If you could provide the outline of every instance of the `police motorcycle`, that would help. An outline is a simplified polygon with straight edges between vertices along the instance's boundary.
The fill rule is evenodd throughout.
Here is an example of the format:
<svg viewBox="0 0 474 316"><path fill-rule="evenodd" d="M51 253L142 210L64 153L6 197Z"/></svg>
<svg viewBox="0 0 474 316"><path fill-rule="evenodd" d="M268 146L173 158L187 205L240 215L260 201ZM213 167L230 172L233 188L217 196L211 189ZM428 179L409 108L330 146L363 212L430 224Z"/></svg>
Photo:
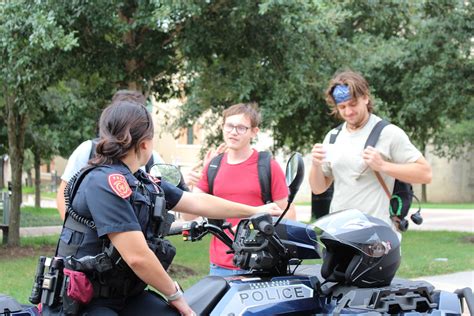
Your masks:
<svg viewBox="0 0 474 316"><path fill-rule="evenodd" d="M191 308L199 315L343 315L348 314L371 315L461 315L463 311L462 302L466 301L470 314L474 314L474 299L470 288L461 289L453 293L437 290L429 282L404 280L394 277L401 261L400 242L393 230L383 221L353 209L330 214L309 225L282 218L296 195L304 175L304 165L301 155L296 153L289 159L286 170L286 179L289 189L288 206L279 218L273 218L267 214L259 214L240 221L234 235L229 225L209 220L187 222L172 227L169 234L182 234L185 241L200 241L206 234L211 233L227 245L234 256L234 264L248 273L227 277L207 276L185 291L184 295ZM302 264L303 260L323 258L323 264ZM180 181L177 175L175 182Z"/></svg>
<svg viewBox="0 0 474 316"><path fill-rule="evenodd" d="M228 225L205 220L201 222L194 221L172 226L168 235L181 234L186 240L197 241L210 232L225 243L234 254L234 264L247 273L230 277L207 276L185 291L184 296L197 315L342 315L349 314L372 315L461 315L463 311L461 301L465 301L470 313L474 314L474 301L471 289L465 288L453 293L437 290L428 282L403 280L394 277L400 262L400 244L395 234L384 222L353 209L328 215L309 225L285 219L272 217L266 214L259 214L240 222L235 233L230 237L225 231L233 232ZM303 179L304 165L300 155L296 154L290 158L286 169L287 183L289 187L289 205L292 201ZM0 295L0 315L5 311L5 315L40 315L36 306L21 306L10 297L3 301ZM162 177L175 184L182 181L182 176L173 166L157 166ZM323 264L302 265L302 260L323 258ZM46 266L51 276L55 262L49 262ZM37 283L44 287L44 282L37 271ZM32 299L37 294L33 286Z"/></svg>

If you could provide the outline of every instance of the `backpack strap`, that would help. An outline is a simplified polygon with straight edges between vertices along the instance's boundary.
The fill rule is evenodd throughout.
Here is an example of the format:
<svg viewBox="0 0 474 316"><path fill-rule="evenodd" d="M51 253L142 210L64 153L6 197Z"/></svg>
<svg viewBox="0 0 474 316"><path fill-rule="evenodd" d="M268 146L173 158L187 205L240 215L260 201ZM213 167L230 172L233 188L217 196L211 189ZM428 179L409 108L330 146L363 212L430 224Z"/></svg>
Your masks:
<svg viewBox="0 0 474 316"><path fill-rule="evenodd" d="M273 202L271 191L271 153L266 151L258 152L258 160L257 167L260 186L262 194L262 200L265 204ZM224 154L222 153L212 159L209 165L207 173L208 178L208 182L209 194L213 194L213 184L222 160Z"/></svg>
<svg viewBox="0 0 474 316"><path fill-rule="evenodd" d="M147 163L146 162L145 169L146 173L150 173L150 171L151 167L155 164L153 154L152 154L150 158Z"/></svg>
<svg viewBox="0 0 474 316"><path fill-rule="evenodd" d="M375 146L384 127L385 127L391 123L383 119L382 120L376 123L369 135L364 146L364 148L369 147L367 146L375 147Z"/></svg>
<svg viewBox="0 0 474 316"><path fill-rule="evenodd" d="M335 133L333 133L330 135L329 144L334 144L336 140L336 139L341 131L343 126L343 124L341 124L335 128Z"/></svg>
<svg viewBox="0 0 474 316"><path fill-rule="evenodd" d="M207 172L208 180L209 194L213 195L213 187L214 181L221 163L224 154L222 153L212 159L209 164Z"/></svg>
<svg viewBox="0 0 474 316"><path fill-rule="evenodd" d="M364 148L369 147L367 146L375 147L375 146L384 127L391 124L389 122L383 119L382 120L376 123L369 135L364 146ZM390 201L392 195L388 189L388 188L385 182L381 176L379 172L375 171L374 172L379 182L384 190L386 194Z"/></svg>
<svg viewBox="0 0 474 316"><path fill-rule="evenodd" d="M99 138L95 138L91 140L91 148L89 156L89 160L93 158L94 156L95 158L96 152L96 147L99 140Z"/></svg>
<svg viewBox="0 0 474 316"><path fill-rule="evenodd" d="M262 201L266 204L273 202L271 188L271 153L267 151L259 152L257 168L258 168L258 174L261 190L262 197Z"/></svg>

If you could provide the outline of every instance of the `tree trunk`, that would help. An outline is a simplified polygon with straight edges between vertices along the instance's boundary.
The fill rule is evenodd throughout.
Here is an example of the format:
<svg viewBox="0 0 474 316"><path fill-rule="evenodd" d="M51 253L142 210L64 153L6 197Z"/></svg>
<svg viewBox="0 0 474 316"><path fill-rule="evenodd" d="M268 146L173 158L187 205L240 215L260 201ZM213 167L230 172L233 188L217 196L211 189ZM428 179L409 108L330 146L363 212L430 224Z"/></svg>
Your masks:
<svg viewBox="0 0 474 316"><path fill-rule="evenodd" d="M41 181L41 176L40 172L41 160L40 153L38 147L34 146L34 160L35 180L35 207L40 208L41 206L41 187L40 189Z"/></svg>
<svg viewBox="0 0 474 316"><path fill-rule="evenodd" d="M7 114L8 137L10 161L12 172L12 192L10 208L9 227L8 245L13 246L19 246L20 242L19 230L20 224L21 188L22 172L24 156L24 140L26 125L26 115L21 113L18 106L15 102L15 96L8 91L6 87L4 87L4 94L5 106Z"/></svg>
<svg viewBox="0 0 474 316"><path fill-rule="evenodd" d="M27 176L25 182L25 186L30 187L34 186L33 185L33 183L31 169L27 169L25 172Z"/></svg>
<svg viewBox="0 0 474 316"><path fill-rule="evenodd" d="M125 65L126 71L129 76L127 83L129 90L133 90L142 91L142 85L135 80L133 81L130 79L134 77L134 73L138 67L137 62L135 58L125 60ZM136 33L132 30L130 30L123 35L123 40L126 45L128 45L128 49L131 51L134 51L137 45L136 40ZM123 21L128 24L133 24L134 20L124 15L121 10L119 13L119 18Z"/></svg>
<svg viewBox="0 0 474 316"><path fill-rule="evenodd" d="M4 175L4 168L5 164L4 159L5 155L1 155L0 158L0 190L3 190L4 188L4 180L5 182Z"/></svg>

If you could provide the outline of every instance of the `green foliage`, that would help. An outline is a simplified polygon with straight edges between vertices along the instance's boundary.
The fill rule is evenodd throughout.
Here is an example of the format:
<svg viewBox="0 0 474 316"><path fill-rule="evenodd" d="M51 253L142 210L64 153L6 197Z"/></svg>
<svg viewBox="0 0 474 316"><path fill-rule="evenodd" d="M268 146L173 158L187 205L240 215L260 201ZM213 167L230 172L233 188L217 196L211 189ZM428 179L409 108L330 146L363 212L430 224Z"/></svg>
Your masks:
<svg viewBox="0 0 474 316"><path fill-rule="evenodd" d="M250 1L241 1L237 3L223 2L212 5L202 5L200 12L183 23L183 30L179 34L177 39L180 48L187 61L185 70L188 75L188 100L183 110L180 122L183 126L188 125L208 109L216 115L220 114L223 108L238 102L258 101L262 110L264 126L273 130L277 148L285 145L287 149L296 149L320 139L331 124L327 117L327 108L324 104L322 93L329 75L335 70L336 60L344 58L332 49L337 43L335 23L342 21L345 13L338 10L337 6L325 2L315 3L308 1L295 2L264 1L260 4ZM302 124L289 124L289 122L305 122ZM210 123L215 122L216 118L212 116Z"/></svg>
<svg viewBox="0 0 474 316"><path fill-rule="evenodd" d="M472 144L472 114L468 107L472 102L472 60L471 56L472 14L469 3L448 0L440 2L411 2L363 1L327 2L241 1L237 3L224 1L201 5L199 9L191 10L194 15L182 23L183 27L177 38L178 47L186 60L185 68L188 98L177 124L187 127L208 110L211 114L205 126L215 126L222 109L238 102L257 101L262 109L265 126L272 131L276 147L307 152L314 142L321 141L325 133L337 123L329 117L323 94L329 79L336 70L349 67L363 73L370 83L378 105L377 112L403 128L421 149L431 142L441 149L448 143L450 156L456 156L466 143ZM219 134L212 128L210 141L220 140Z"/></svg>
<svg viewBox="0 0 474 316"><path fill-rule="evenodd" d="M379 32L373 32L368 29L349 38L357 48L351 66L364 73L374 89L375 94L381 101L378 110L390 120L404 129L415 143L422 149L431 142L446 151L446 146L451 157L458 155L466 144L472 144L472 138L467 138L463 131L467 130L466 126L458 124L470 116L469 106L472 107L473 73L473 64L470 51L473 26L471 22L473 13L468 3L454 1L400 3L391 14L394 19L390 19L384 14L376 17L392 21L381 26ZM446 136L449 132L457 142L448 142ZM462 131L453 129L453 126L461 127ZM391 22L399 19L396 25Z"/></svg>
<svg viewBox="0 0 474 316"><path fill-rule="evenodd" d="M21 181L25 144L25 137L27 122L34 119L41 111L38 101L41 92L57 80L61 68L60 57L63 52L68 51L77 44L74 32L66 32L57 22L57 16L48 3L42 3L27 1L15 1L0 3L0 81L2 97L2 116L8 129L8 144L12 173L12 193L10 223L10 234L9 243L14 246L19 244L20 207L21 199Z"/></svg>

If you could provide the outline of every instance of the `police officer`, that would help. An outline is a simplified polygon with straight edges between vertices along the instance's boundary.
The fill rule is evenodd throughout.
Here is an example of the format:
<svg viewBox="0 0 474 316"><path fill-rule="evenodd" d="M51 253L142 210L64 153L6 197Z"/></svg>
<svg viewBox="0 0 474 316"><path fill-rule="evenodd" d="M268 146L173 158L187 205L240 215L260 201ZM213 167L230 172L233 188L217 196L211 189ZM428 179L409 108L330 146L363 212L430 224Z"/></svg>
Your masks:
<svg viewBox="0 0 474 316"><path fill-rule="evenodd" d="M95 257L106 252L114 264L111 269L100 267L94 271L85 273L93 288L93 297L80 309L80 313L90 315L195 315L183 297L180 289L167 273L157 256L149 247L149 241L152 211L162 192L167 209L213 218L221 218L230 214L234 217L248 217L259 212L268 212L278 216L282 211L274 204L269 204L259 207L253 207L228 201L206 194L185 192L164 181L158 181L138 168L148 161L152 153L154 132L152 118L143 105L132 101L119 101L108 106L102 113L100 120L100 139L96 147L97 157L91 161L91 165L71 180L67 189L69 201L65 224L61 233L57 256L66 258L71 256L76 259ZM145 289L148 284L164 295L165 299ZM44 306L45 315L52 311L54 306ZM60 313L66 313L56 306Z"/></svg>

